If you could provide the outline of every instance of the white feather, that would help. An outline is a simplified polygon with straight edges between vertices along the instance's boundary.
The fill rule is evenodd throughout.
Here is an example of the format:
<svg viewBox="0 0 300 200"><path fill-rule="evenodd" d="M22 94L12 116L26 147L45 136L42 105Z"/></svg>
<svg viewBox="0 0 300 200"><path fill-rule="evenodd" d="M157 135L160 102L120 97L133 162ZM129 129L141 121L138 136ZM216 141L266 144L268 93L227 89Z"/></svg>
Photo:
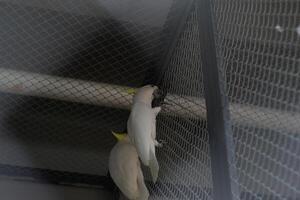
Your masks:
<svg viewBox="0 0 300 200"><path fill-rule="evenodd" d="M115 183L121 191L128 199L133 200L147 200L149 196L148 190L144 182L144 178L142 172L137 152L134 146L130 143L129 139L118 142L115 146L114 146L110 154L109 163L109 168L110 174Z"/></svg>
<svg viewBox="0 0 300 200"><path fill-rule="evenodd" d="M133 103L130 115L127 124L128 133L131 140L134 144L137 150L139 156L143 164L150 167L151 175L152 173L153 182L156 182L158 176L159 166L156 158L155 151L155 147L158 143L156 140L156 117L160 110L160 108L152 108L151 105L153 98L153 93L157 87L145 86L138 90L137 94L134 96Z"/></svg>

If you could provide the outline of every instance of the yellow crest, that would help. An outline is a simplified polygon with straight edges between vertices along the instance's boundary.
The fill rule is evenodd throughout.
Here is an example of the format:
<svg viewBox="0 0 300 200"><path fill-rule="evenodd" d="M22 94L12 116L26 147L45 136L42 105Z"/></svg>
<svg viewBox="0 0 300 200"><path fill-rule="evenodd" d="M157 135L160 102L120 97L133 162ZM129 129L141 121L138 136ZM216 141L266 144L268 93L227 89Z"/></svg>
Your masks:
<svg viewBox="0 0 300 200"><path fill-rule="evenodd" d="M134 88L130 88L126 90L125 91L125 92L131 95L135 94L137 91L138 90Z"/></svg>
<svg viewBox="0 0 300 200"><path fill-rule="evenodd" d="M124 138L128 135L125 133L117 133L113 131L112 132L112 133L116 138L119 142L120 141L124 140Z"/></svg>

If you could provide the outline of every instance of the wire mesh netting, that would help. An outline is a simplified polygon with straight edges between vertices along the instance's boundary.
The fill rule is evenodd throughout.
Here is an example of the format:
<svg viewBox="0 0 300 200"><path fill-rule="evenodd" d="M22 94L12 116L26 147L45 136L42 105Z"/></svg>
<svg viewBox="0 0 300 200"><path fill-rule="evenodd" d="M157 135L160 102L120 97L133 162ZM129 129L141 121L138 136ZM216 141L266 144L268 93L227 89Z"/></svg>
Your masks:
<svg viewBox="0 0 300 200"><path fill-rule="evenodd" d="M97 5L92 1L63 2L59 1L46 2L32 1L0 2L1 16L1 67L0 73L1 85L1 112L3 123L1 123L1 162L5 167L5 172L11 166L22 166L18 170L29 171L25 167L58 170L62 173L73 172L96 175L106 175L108 153L115 142L110 135L110 130L124 130L129 112L121 109L128 108L131 100L119 86L140 86L151 81L156 63L161 59L158 55L163 53L161 49L169 23L178 11L177 4L167 0L160 6L149 2L145 4L136 2L129 8L127 3L114 2L108 3L104 1ZM150 187L154 198L168 199L211 199L211 186L210 158L208 150L208 134L206 129L205 104L203 97L203 89L200 81L202 73L198 51L200 51L195 8L185 24L185 30L181 36L161 84L162 88L174 95L169 100L185 118L178 117L171 108L165 107L167 115L162 115L158 121L158 135L168 143L158 153L161 169L159 183ZM105 107L114 101L115 105L122 105L118 108L106 108L98 102L106 102ZM194 51L190 56L189 51Z"/></svg>
<svg viewBox="0 0 300 200"><path fill-rule="evenodd" d="M300 134L299 118L300 78L300 36L297 32L300 22L300 1L226 1L213 0L213 5L216 30L216 40L220 70L224 72L225 82L227 89L226 93L230 103L230 110L235 148L236 163L231 163L231 167L236 169L239 178L232 180L240 187L240 194L234 194L236 199L300 199L300 193Z"/></svg>
<svg viewBox="0 0 300 200"><path fill-rule="evenodd" d="M171 8L176 10L172 0L160 1L157 7L158 1L84 1L80 0L54 1L21 1L17 0L9 1L2 0L0 4L0 60L1 70L0 74L1 84L0 107L1 129L0 163L4 164L76 172L99 175L107 175L107 160L111 147L115 142L110 133L111 130L124 130L129 111L123 108L128 107L131 101L119 86L141 86L151 81L155 67L163 51L161 40L167 19L172 20L173 15L169 15ZM122 109L105 105L98 104L104 101L109 104L113 101L117 105L123 105Z"/></svg>
<svg viewBox="0 0 300 200"><path fill-rule="evenodd" d="M160 168L159 184L151 185L152 199L212 199L211 194L212 189L210 159L209 146L209 139L207 129L205 104L203 94L202 75L200 54L199 31L197 21L197 10L193 7L180 36L171 58L171 61L164 73L162 81L162 89L177 95L182 98L178 103L177 99L167 99L167 102L174 104L183 112L182 116L189 116L185 118L173 116L161 116L157 119L158 127L158 135L162 140L166 141L166 145L162 149L158 149ZM172 114L172 110L167 112Z"/></svg>
<svg viewBox="0 0 300 200"><path fill-rule="evenodd" d="M1 172L14 176L39 177L55 183L52 173L62 175L72 172L94 175L107 175L107 157L112 146L115 142L110 134L110 130L123 130L126 124L131 99L124 91L123 86L141 86L152 80L155 67L163 51L164 38L170 22L178 10L177 4L172 1L165 1L163 6L150 3L145 4L136 2L128 11L128 3L108 3L104 1L97 5L91 1L42 2L38 1L4 1L0 3L1 15L1 55L0 60L1 98L1 153L0 158ZM154 198L185 199L210 199L211 185L210 159L208 149L208 136L205 119L205 103L203 99L203 89L201 83L201 71L199 55L196 54L199 49L196 14L193 10L185 26L185 30L182 34L161 87L178 97L169 99L185 118L178 117L171 108L165 110L169 115L159 117L158 135L167 142L166 147L158 151L161 168L159 183L150 187ZM80 177L69 181L79 182L92 176ZM29 169L47 169L59 171L40 170L38 173ZM189 49L195 52L192 56L188 54ZM103 106L100 102L105 102Z"/></svg>
<svg viewBox="0 0 300 200"><path fill-rule="evenodd" d="M40 176L46 179L57 176L44 175L56 173L77 177L69 181L80 182L87 178L97 185L102 176L106 176L109 152L115 142L109 131L123 131L126 125L132 96L124 91L130 87L136 87L155 82L159 76L159 86L168 93L167 102L171 104L164 107L157 120L158 138L166 142L163 148L158 148L157 153L160 169L159 178L156 184L149 183L146 168L145 173L152 199L213 199L213 189L210 151L206 115L201 57L200 30L196 5L192 6L184 22L178 38L174 36L186 5L192 1L170 0L141 1L131 0L53 0L0 0L0 172L17 176ZM235 146L229 149L235 154L235 161L229 164L238 174L230 179L240 188L233 198L246 200L261 199L300 199L300 46L300 2L296 0L226 0L211 0L219 69L225 79L221 80L227 88L225 94L229 101L230 119L232 134ZM166 52L171 52L169 61L164 68L160 66L165 58ZM30 169L41 169L38 174Z"/></svg>

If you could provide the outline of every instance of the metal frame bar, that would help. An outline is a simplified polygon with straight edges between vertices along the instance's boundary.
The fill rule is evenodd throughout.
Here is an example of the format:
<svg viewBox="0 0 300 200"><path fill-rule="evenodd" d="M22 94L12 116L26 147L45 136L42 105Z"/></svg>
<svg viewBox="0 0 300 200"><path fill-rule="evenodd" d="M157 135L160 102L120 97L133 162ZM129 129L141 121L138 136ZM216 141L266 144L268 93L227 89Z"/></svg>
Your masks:
<svg viewBox="0 0 300 200"><path fill-rule="evenodd" d="M34 73L1 68L0 69L0 92L29 96L33 96L59 100L63 101L80 103L114 108L117 109L121 109L130 110L132 101L133 95L128 93L127 90L132 88L124 86L102 83L68 78ZM205 107L204 100L198 99L194 97L181 97L177 95L167 94L166 99L173 105L166 105L162 113L169 115L175 115L183 117L194 117L190 111L195 111L197 116L205 117ZM199 110L198 105L202 106L203 110Z"/></svg>
<svg viewBox="0 0 300 200"><path fill-rule="evenodd" d="M213 190L214 200L232 200L234 194L239 194L238 187L234 182L236 174L230 163L234 163L234 148L233 141L229 119L229 107L226 96L224 92L225 91L224 82L222 82L222 73L219 72L214 35L214 30L212 18L211 4L211 0L196 0L200 36L201 54L201 58L203 69L204 90L206 102L207 114L207 118L209 137L212 170Z"/></svg>
<svg viewBox="0 0 300 200"><path fill-rule="evenodd" d="M131 88L129 87L81 80L55 76L51 76L42 74L6 69L0 67L0 92L8 93L27 96L33 96L59 100L63 101L80 103L98 106L110 107L118 109L124 109L129 110L131 106L132 96L125 91ZM278 121L284 122L293 121L300 118L300 114L284 112L276 110L238 104L229 104L231 119L235 124L279 131L290 133L300 133L300 123L282 123L278 124ZM172 105L166 105L162 111L163 114L185 118L201 118L206 120L206 109L205 100L201 98L188 96L180 96L172 94L168 94L165 99ZM248 114L250 113L257 113L254 115ZM258 114L261 118L256 118ZM275 116L277 120L272 120Z"/></svg>

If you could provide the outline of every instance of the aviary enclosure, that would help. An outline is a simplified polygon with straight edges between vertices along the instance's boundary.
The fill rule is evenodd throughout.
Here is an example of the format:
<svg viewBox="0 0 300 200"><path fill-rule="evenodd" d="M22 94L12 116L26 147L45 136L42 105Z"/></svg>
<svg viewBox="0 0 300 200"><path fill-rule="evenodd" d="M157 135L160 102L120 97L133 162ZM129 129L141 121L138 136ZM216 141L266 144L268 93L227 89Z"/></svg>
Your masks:
<svg viewBox="0 0 300 200"><path fill-rule="evenodd" d="M118 199L117 191L108 175L107 165L109 153L115 142L110 130L122 131L126 125L132 97L124 90L154 83L169 93L166 98L168 103L157 117L157 137L166 142L163 148L156 149L160 168L157 184L146 181L151 194L150 199L257 200L300 200L300 0L98 0L0 0L0 200L28 199ZM145 169L146 180L149 172Z"/></svg>

